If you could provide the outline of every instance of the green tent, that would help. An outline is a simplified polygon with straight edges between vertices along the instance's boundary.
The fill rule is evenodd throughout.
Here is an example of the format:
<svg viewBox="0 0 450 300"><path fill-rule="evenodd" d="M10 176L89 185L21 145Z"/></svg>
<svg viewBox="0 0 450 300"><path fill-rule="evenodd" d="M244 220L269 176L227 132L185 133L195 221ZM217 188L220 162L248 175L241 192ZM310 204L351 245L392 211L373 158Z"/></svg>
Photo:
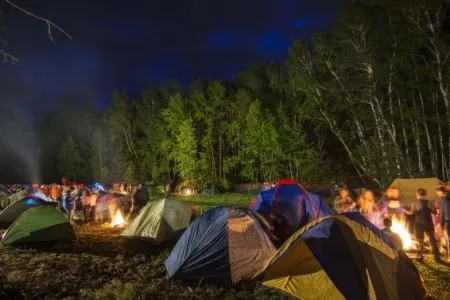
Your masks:
<svg viewBox="0 0 450 300"><path fill-rule="evenodd" d="M54 207L42 205L27 210L12 224L6 232L2 241L1 244L6 245L13 245L48 242L61 241L70 241L76 238L74 231L68 220L61 211Z"/></svg>
<svg viewBox="0 0 450 300"><path fill-rule="evenodd" d="M54 207L58 204L55 202L51 202L43 200L39 198L30 196L31 197L26 197L18 201L12 203L7 206L0 214L0 227L6 228L10 226L22 213L31 208L44 205L45 206L52 206Z"/></svg>
<svg viewBox="0 0 450 300"><path fill-rule="evenodd" d="M166 199L162 199L150 202L146 205L129 225L127 229L122 234L122 236L135 238L139 238L152 240L156 244L175 239L180 232L189 226L192 213L192 208L178 200Z"/></svg>

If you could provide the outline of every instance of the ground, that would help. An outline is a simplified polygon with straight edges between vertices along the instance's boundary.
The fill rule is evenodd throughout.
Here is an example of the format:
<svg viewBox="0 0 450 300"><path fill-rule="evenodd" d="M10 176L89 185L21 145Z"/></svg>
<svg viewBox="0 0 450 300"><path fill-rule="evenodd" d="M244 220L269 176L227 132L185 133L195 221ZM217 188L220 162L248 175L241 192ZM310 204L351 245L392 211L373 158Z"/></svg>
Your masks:
<svg viewBox="0 0 450 300"><path fill-rule="evenodd" d="M222 286L197 283L189 285L181 282L165 279L163 263L173 246L169 244L158 247L145 243L130 243L120 237L121 229L108 227L103 224L90 224L88 225L74 226L79 239L70 245L56 245L30 249L0 248L0 299L119 299L123 300L134 299L278 299L282 297L275 291L269 290L256 283L234 286L226 285ZM435 264L428 256L424 262L417 265L432 296L436 299L450 299L450 267ZM183 200L195 204L226 205L228 200L233 199L233 205L241 205L251 199L250 195L232 196L226 194L212 197L198 197L183 198Z"/></svg>

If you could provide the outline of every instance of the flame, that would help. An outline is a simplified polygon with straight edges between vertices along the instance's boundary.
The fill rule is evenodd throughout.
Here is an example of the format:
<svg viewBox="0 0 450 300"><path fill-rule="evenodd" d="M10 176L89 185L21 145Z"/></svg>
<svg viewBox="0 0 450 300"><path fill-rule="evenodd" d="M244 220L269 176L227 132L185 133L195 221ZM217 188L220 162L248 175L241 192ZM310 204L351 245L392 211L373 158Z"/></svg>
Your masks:
<svg viewBox="0 0 450 300"><path fill-rule="evenodd" d="M184 194L187 195L192 195L193 193L191 189L188 188L184 190Z"/></svg>
<svg viewBox="0 0 450 300"><path fill-rule="evenodd" d="M405 221L404 220L394 216L392 219L392 226L391 228L392 232L397 233L401 239L403 244L403 249L408 250L413 248L413 241L408 229Z"/></svg>
<svg viewBox="0 0 450 300"><path fill-rule="evenodd" d="M121 227L125 225L126 225L126 223L124 219L120 210L117 210L117 211L110 225L110 227Z"/></svg>

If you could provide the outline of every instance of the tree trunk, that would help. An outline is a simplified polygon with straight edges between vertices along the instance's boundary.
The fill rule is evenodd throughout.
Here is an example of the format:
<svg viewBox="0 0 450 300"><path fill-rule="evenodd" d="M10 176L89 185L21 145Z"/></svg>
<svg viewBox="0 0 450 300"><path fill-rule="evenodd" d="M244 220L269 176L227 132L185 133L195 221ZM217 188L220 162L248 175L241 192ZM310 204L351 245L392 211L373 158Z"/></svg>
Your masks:
<svg viewBox="0 0 450 300"><path fill-rule="evenodd" d="M400 97L397 98L401 121L402 127L402 133L404 142L406 161L406 169L409 176L412 177L412 175L411 170L412 170L410 154L409 149L408 136L406 130L405 124L405 120L404 116L401 102Z"/></svg>

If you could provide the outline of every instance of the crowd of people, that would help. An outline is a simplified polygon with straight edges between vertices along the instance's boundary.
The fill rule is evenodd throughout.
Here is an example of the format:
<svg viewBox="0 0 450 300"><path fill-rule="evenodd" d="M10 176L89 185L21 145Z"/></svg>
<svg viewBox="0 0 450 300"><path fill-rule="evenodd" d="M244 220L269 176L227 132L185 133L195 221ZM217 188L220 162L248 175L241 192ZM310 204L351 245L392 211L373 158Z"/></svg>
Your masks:
<svg viewBox="0 0 450 300"><path fill-rule="evenodd" d="M398 249L402 248L402 241L396 234L391 231L392 221L393 218L404 220L411 235L415 237L415 240L418 245L418 259L423 260L425 237L426 236L429 242L434 258L437 262L441 261L441 252L446 252L447 258L450 258L450 181L445 184L437 186L435 190L436 195L427 195L427 191L421 187L417 187L415 201L409 206L402 205L400 199L398 190L394 188L389 189L377 200L373 192L368 189L363 189L356 198L348 187L342 186L334 200L334 208L338 213L351 212L359 212L369 220L373 224L393 237L396 242ZM430 200L434 198L438 200Z"/></svg>
<svg viewBox="0 0 450 300"><path fill-rule="evenodd" d="M55 202L68 216L69 220L74 221L80 221L87 223L96 221L101 222L113 217L118 208L129 219L134 218L140 210L149 200L149 194L147 186L140 184L135 185L122 183L109 186L103 185L98 183L87 186L83 184L73 183L63 179L61 184L54 183L49 185L32 185L32 194L44 200Z"/></svg>

